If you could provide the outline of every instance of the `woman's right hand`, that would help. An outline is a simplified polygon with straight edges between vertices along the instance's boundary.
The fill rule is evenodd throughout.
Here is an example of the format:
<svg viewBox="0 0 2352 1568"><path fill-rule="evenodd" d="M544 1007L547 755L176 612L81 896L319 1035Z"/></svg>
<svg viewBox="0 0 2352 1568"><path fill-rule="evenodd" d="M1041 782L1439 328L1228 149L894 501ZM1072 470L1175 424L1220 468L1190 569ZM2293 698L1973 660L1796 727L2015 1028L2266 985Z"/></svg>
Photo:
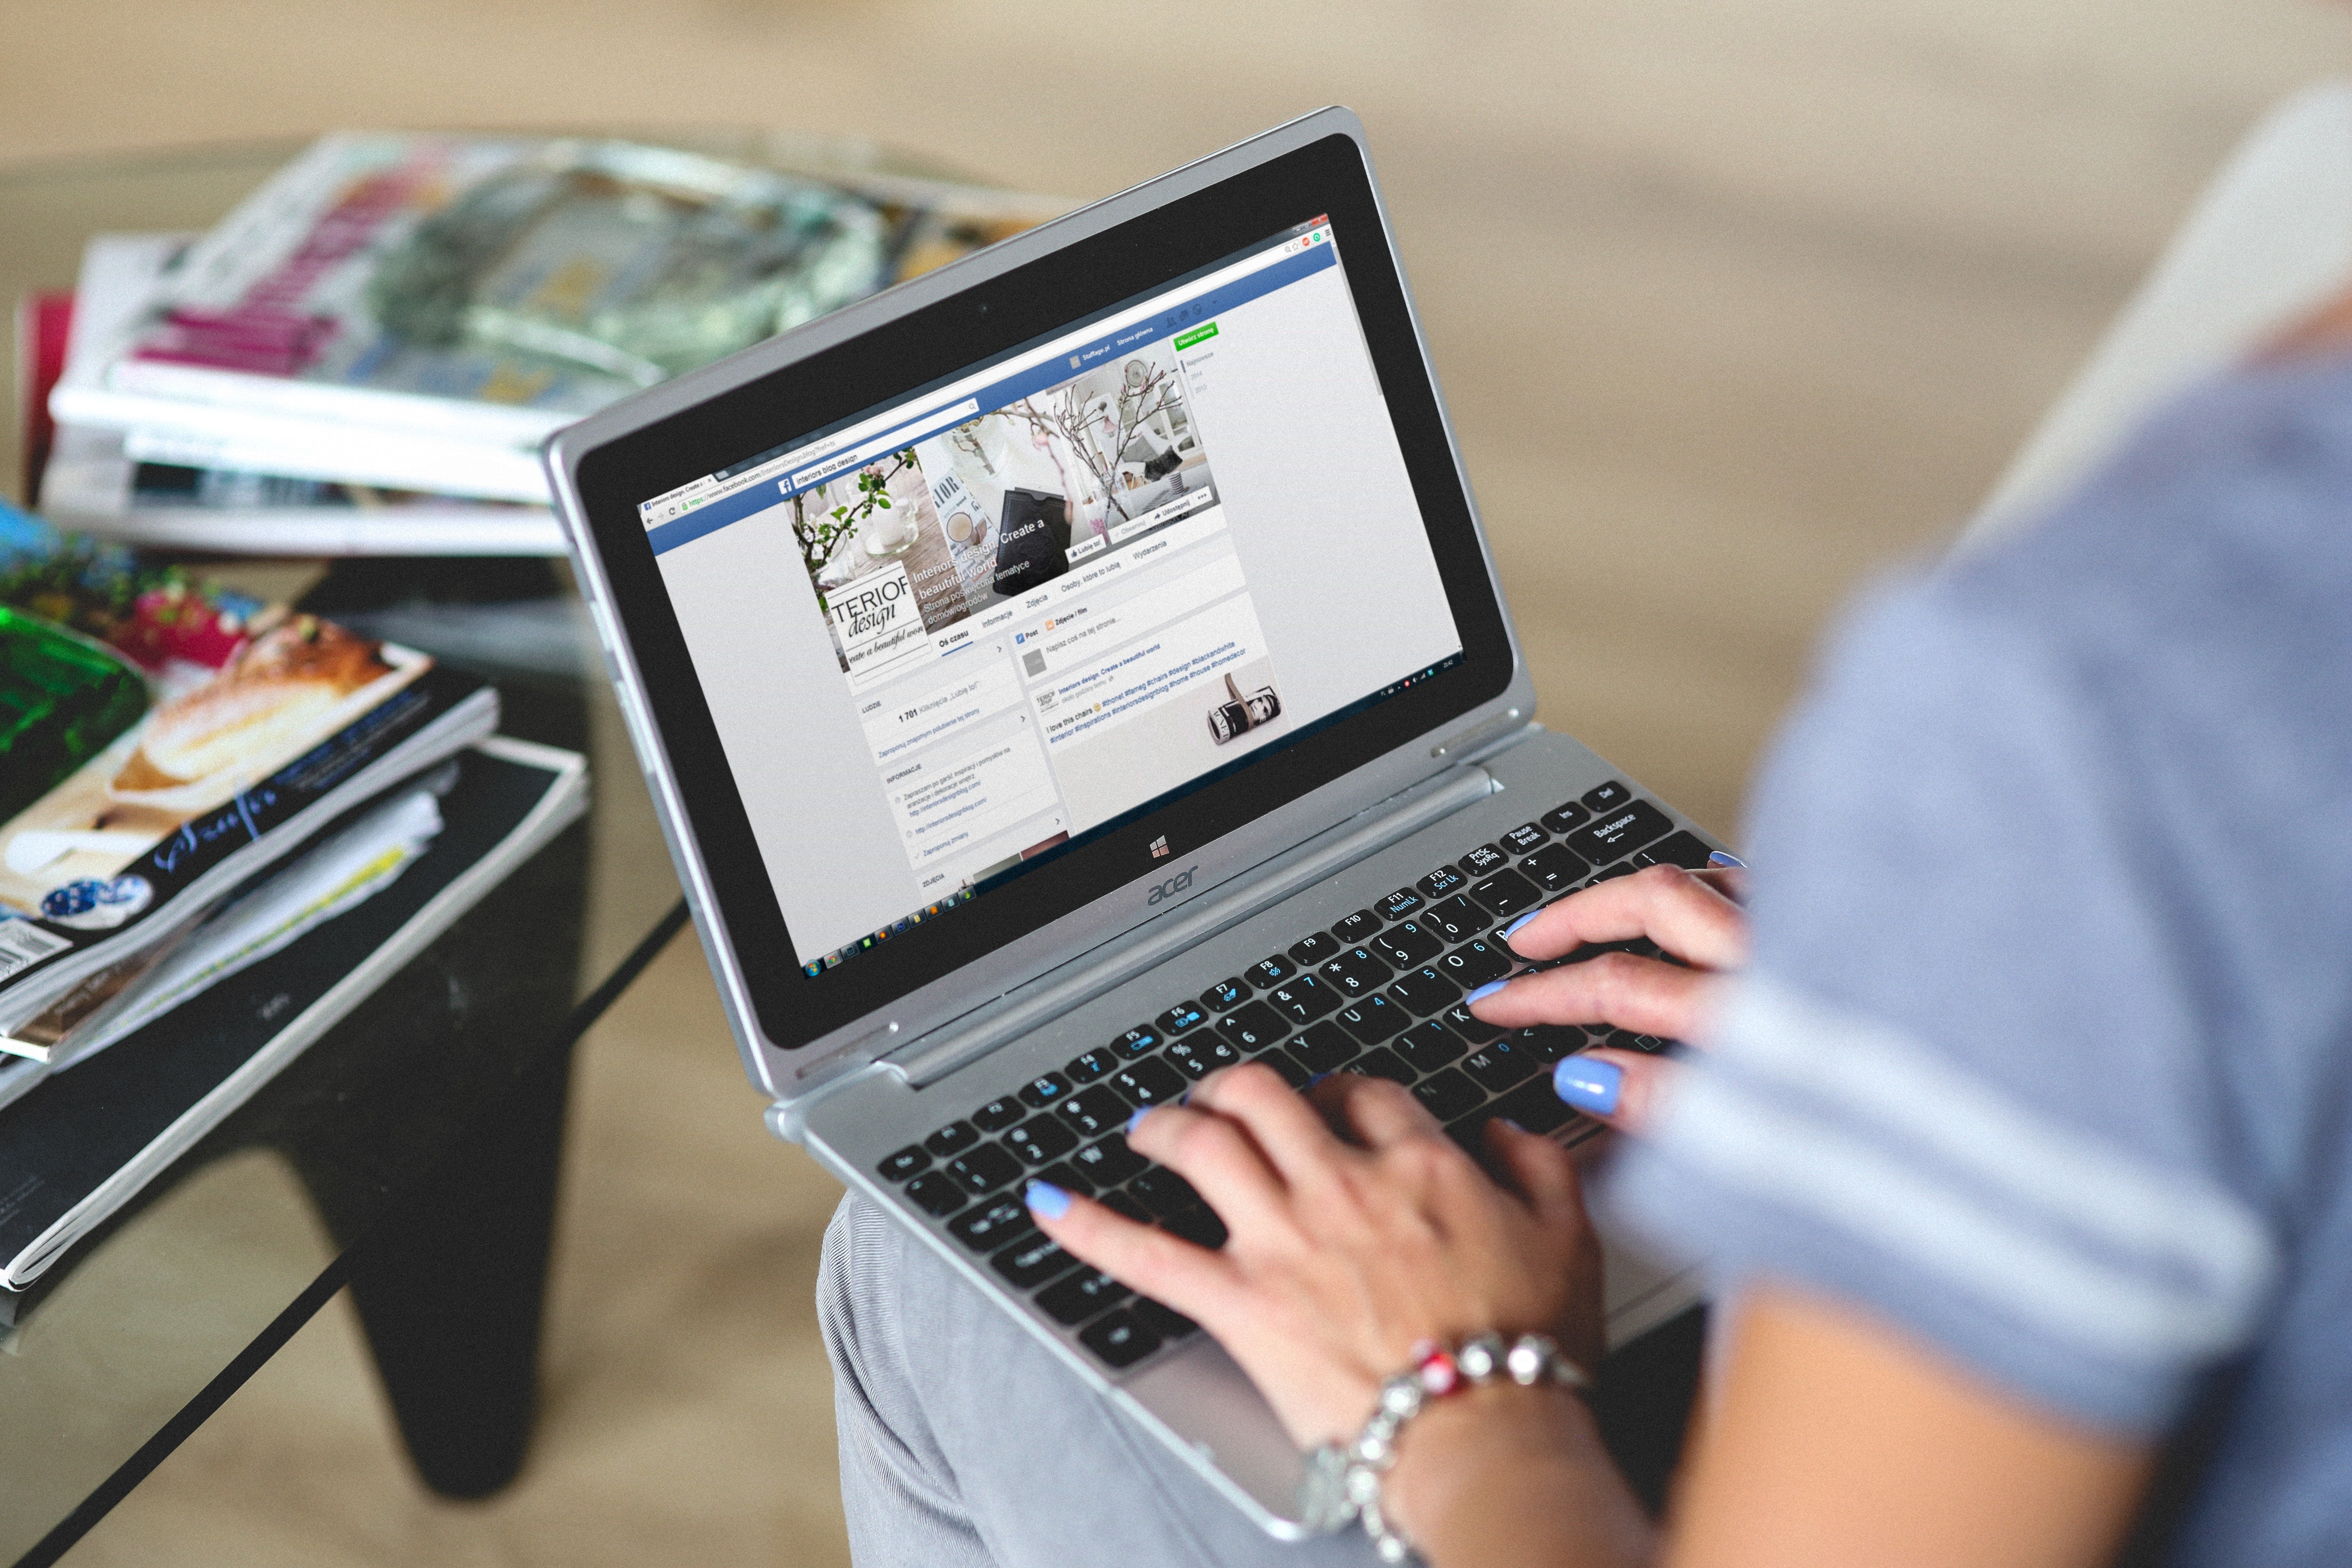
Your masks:
<svg viewBox="0 0 2352 1568"><path fill-rule="evenodd" d="M1567 956L1581 946L1647 938L1679 963L1616 952L1545 970L1522 973L1471 1004L1473 1013L1490 1024L1511 1028L1547 1024L1602 1024L1677 1041L1703 1037L1727 984L1727 973L1746 964L1748 948L1744 869L1727 868L1693 871L1661 865L1559 899L1510 934L1507 944L1520 958L1538 962ZM1570 1104L1622 1129L1635 1131L1652 1116L1678 1068L1671 1059L1611 1047L1579 1053L1561 1063L1556 1079Z"/></svg>

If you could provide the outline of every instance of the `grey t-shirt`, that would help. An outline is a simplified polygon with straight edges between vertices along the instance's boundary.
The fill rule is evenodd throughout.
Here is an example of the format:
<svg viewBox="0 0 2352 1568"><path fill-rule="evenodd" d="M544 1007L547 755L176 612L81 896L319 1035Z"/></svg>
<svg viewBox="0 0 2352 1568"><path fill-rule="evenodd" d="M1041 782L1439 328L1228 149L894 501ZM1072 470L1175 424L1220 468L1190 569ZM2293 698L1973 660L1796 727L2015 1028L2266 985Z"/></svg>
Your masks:
<svg viewBox="0 0 2352 1568"><path fill-rule="evenodd" d="M2163 1481L2171 1561L2241 1568L2352 1563L2352 364L2331 360L2251 373L2211 384L2173 407L2045 523L1968 559L1874 593L1844 627L1759 782L1751 823L1756 958L1704 1066L1609 1186L1621 1212L1727 1280L1769 1275L1850 1300L2044 1410L2194 1452Z"/></svg>

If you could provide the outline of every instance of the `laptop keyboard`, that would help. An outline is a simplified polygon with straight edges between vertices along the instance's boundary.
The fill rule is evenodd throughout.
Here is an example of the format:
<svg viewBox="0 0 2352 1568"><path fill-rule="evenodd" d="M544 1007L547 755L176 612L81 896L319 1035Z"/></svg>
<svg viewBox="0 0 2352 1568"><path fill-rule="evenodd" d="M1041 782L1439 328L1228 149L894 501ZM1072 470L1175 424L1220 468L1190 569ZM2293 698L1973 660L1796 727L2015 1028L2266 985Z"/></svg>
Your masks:
<svg viewBox="0 0 2352 1568"><path fill-rule="evenodd" d="M995 1099L882 1161L878 1171L961 1245L975 1253L1110 1369L1126 1369L1196 1331L1192 1321L1086 1266L1035 1230L1021 1194L1026 1178L1043 1179L1208 1247L1223 1246L1226 1229L1186 1181L1129 1149L1121 1132L1137 1108L1173 1101L1207 1073L1244 1061L1263 1061L1299 1089L1318 1074L1348 1069L1402 1083L1475 1158L1483 1154L1483 1124L1496 1115L1572 1142L1598 1129L1557 1099L1545 1068L1569 1054L1600 1045L1654 1052L1667 1043L1622 1030L1550 1026L1506 1031L1478 1021L1461 1002L1466 992L1518 968L1499 931L1519 914L1572 890L1657 863L1705 867L1709 847L1614 780L1518 826L1324 930L1307 931L1280 951ZM1639 941L1583 948L1562 963L1612 951L1658 952Z"/></svg>

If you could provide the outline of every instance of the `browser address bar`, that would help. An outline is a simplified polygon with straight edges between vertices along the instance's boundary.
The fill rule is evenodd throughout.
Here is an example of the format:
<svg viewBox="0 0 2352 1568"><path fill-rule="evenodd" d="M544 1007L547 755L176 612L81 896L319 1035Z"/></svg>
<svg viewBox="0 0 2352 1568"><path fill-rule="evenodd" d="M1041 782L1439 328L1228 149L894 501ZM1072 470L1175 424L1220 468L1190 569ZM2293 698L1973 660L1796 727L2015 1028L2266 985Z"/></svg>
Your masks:
<svg viewBox="0 0 2352 1568"><path fill-rule="evenodd" d="M912 446L978 416L977 398L967 398L961 403L932 413L865 443L851 451L830 458L793 473L782 484L782 488L792 491L863 466L877 457Z"/></svg>

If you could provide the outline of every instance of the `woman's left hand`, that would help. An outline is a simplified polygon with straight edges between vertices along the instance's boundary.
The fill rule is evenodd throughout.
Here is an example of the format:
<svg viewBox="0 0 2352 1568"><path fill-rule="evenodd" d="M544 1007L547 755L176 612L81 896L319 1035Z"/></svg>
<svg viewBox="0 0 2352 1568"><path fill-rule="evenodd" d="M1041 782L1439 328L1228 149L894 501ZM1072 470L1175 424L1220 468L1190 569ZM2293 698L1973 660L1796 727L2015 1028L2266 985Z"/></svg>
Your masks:
<svg viewBox="0 0 2352 1568"><path fill-rule="evenodd" d="M1372 1412L1380 1382L1407 1365L1417 1342L1453 1342L1482 1331L1551 1333L1578 1363L1590 1367L1601 1348L1600 1248L1583 1210L1575 1166L1559 1145L1494 1121L1486 1127L1491 1152L1517 1191L1496 1184L1402 1085L1342 1072L1302 1098L1265 1066L1245 1064L1203 1079L1184 1105L1152 1109L1129 1134L1134 1149L1189 1180L1229 1227L1230 1240L1215 1252L1128 1219L1086 1198L1032 1193L1032 1207L1045 1231L1076 1255L1203 1324L1254 1379L1300 1447L1351 1438Z"/></svg>

